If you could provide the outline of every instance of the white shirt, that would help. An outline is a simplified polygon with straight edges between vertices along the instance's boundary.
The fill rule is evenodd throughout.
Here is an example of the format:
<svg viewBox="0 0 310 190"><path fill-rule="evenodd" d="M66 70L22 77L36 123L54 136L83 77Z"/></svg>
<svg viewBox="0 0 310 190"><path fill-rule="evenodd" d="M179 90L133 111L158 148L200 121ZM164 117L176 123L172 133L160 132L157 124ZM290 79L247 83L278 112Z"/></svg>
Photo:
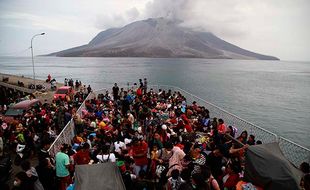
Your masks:
<svg viewBox="0 0 310 190"><path fill-rule="evenodd" d="M114 144L115 148L115 152L116 152L120 153L121 151L121 149L119 148L126 149L126 146L124 142L120 141L116 141Z"/></svg>
<svg viewBox="0 0 310 190"><path fill-rule="evenodd" d="M110 153L110 157L107 153L106 155L99 154L95 157L102 162L107 162L108 157L109 157L109 161L112 162L116 162L116 158L114 154L115 153Z"/></svg>

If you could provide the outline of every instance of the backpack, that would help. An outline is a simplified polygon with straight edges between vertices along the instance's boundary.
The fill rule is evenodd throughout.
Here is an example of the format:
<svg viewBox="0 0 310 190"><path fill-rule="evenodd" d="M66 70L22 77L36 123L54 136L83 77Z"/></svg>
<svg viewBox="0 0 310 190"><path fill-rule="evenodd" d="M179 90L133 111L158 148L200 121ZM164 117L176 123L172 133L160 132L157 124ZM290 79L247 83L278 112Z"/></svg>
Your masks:
<svg viewBox="0 0 310 190"><path fill-rule="evenodd" d="M107 159L108 160L104 160L103 158L103 154L100 156L102 156L102 160L103 161L99 160L100 163L105 163L109 162L110 154L110 152Z"/></svg>

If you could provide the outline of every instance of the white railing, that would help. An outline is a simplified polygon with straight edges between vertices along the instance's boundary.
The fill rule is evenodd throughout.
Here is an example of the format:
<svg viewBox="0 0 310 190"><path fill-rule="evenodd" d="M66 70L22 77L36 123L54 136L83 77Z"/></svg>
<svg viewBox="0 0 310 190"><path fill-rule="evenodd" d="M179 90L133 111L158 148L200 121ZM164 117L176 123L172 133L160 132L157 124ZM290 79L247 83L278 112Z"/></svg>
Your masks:
<svg viewBox="0 0 310 190"><path fill-rule="evenodd" d="M209 110L211 119L213 117L222 118L227 125L231 125L237 127L238 131L237 135L241 135L239 134L246 129L249 134L253 134L257 140L261 140L263 143L278 142L282 151L286 158L290 161L297 167L303 162L310 162L310 150L287 139L282 137L277 136L276 134L243 119L207 101L180 88L179 87L163 85L153 85L149 87L152 88L156 91L160 89L164 90L179 91L182 95L186 97L187 103L191 103L195 101L200 105L204 106Z"/></svg>
<svg viewBox="0 0 310 190"><path fill-rule="evenodd" d="M179 92L185 97L188 104L191 104L194 100L200 105L205 106L209 110L211 118L215 117L223 119L227 125L235 126L238 130L237 137L242 131L247 130L248 134L253 134L257 140L261 140L263 143L278 142L283 153L289 161L291 161L294 165L298 167L302 162L310 162L310 150L287 139L282 137L279 137L275 134L265 129L243 119L213 104L178 87L166 85L149 85L148 90L152 88L154 92L158 92L159 89L167 91L170 90L173 92ZM74 136L74 127L73 120L71 120L62 131L54 142L49 150L51 155L55 155L59 150L60 144L70 142ZM107 90L111 93L112 87L106 88L95 91L95 94L104 94ZM85 100L79 109L78 108L78 113L81 114L82 109L85 108ZM87 100L95 96L91 94L85 99ZM128 86L123 89L127 90Z"/></svg>
<svg viewBox="0 0 310 190"><path fill-rule="evenodd" d="M49 154L53 157L55 156L57 152L59 152L60 149L62 144L71 144L73 137L74 139L75 133L75 128L74 121L72 118L66 125L63 129L59 134L52 144L48 150ZM77 114L81 115L82 114L82 110L85 109L85 101L91 99L95 97L96 96L92 93L90 93L83 102L80 106L78 110L77 109Z"/></svg>
<svg viewBox="0 0 310 190"><path fill-rule="evenodd" d="M283 137L279 137L278 141L281 149L285 157L293 163L297 167L299 167L302 162L305 162L310 163L310 150L290 140Z"/></svg>

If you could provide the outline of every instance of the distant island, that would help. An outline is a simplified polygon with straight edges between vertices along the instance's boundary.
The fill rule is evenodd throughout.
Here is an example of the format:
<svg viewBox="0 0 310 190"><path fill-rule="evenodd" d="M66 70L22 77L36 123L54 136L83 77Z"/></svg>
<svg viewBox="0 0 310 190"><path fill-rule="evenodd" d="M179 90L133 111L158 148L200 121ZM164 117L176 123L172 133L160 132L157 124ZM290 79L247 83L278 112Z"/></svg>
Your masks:
<svg viewBox="0 0 310 190"><path fill-rule="evenodd" d="M209 32L201 32L180 26L177 21L173 21L162 18L150 18L150 19L134 22L121 28L112 28L101 32L87 44L69 49L49 54L48 56L71 57L141 57L164 58L198 58L221 59L248 59L271 60L280 60L276 57L259 54L241 48L225 41L221 39Z"/></svg>

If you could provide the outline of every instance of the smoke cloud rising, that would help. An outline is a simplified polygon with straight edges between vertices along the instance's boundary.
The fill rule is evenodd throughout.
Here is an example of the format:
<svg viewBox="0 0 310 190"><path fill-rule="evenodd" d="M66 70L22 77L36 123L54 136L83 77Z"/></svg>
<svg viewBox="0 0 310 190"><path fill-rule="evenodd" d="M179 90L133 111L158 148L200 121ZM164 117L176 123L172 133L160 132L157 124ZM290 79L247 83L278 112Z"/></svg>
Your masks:
<svg viewBox="0 0 310 190"><path fill-rule="evenodd" d="M310 16L310 0L304 0L184 0L118 0L114 1L92 0L88 1L82 0L55 0L51 1L29 0L23 1L0 1L0 31L2 39L0 48L0 52L11 52L16 50L16 47L27 46L29 39L33 33L37 33L43 31L50 34L47 39L49 46L44 46L39 53L43 54L80 45L87 43L97 34L101 31L113 27L121 27L132 22L149 18L154 18L163 17L167 19L178 20L182 26L189 27L195 30L211 32L223 39L244 48L257 52L276 56L282 59L295 60L310 60L310 55L308 52L308 45L310 42L310 25L308 19ZM58 39L66 39L66 43L65 41Z"/></svg>

